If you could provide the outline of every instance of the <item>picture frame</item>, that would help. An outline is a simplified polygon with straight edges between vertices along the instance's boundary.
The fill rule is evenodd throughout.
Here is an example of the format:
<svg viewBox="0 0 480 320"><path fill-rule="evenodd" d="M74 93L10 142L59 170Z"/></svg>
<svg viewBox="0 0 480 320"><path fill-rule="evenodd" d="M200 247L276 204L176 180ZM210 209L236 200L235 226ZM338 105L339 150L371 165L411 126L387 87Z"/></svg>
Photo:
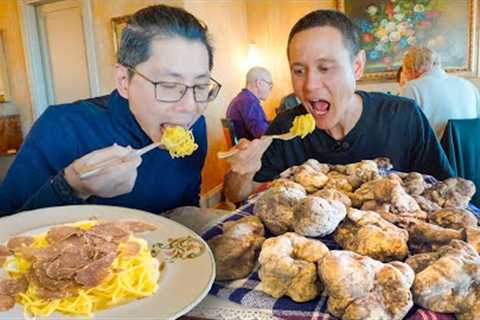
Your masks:
<svg viewBox="0 0 480 320"><path fill-rule="evenodd" d="M6 102L10 100L10 87L8 70L6 56L6 52L3 39L3 32L4 31L0 30L0 103Z"/></svg>
<svg viewBox="0 0 480 320"><path fill-rule="evenodd" d="M442 66L447 72L460 74L466 76L475 76L477 55L477 0L411 0L407 1L397 0L338 0L337 9L349 16L360 30L360 37L361 47L366 53L367 61L362 80L391 80L395 79L397 69L401 66L403 54L410 45L425 46L432 48L440 55Z"/></svg>
<svg viewBox="0 0 480 320"><path fill-rule="evenodd" d="M113 34L113 43L114 51L116 54L120 45L120 44L122 32L126 25L130 16L131 15L124 15L126 16L115 17L111 19L112 31L113 31L112 36Z"/></svg>

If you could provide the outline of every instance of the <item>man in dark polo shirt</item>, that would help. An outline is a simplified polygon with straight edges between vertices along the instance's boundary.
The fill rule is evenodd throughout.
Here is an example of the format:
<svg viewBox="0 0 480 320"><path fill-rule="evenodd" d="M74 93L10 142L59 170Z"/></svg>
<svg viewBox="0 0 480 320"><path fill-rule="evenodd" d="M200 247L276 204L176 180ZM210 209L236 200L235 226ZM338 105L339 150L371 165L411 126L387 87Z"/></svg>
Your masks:
<svg viewBox="0 0 480 320"><path fill-rule="evenodd" d="M416 171L444 179L453 174L446 157L425 117L413 100L393 96L380 93L369 93L356 90L356 81L361 78L365 64L365 52L360 50L358 32L348 17L339 12L326 10L319 10L310 13L298 21L290 32L287 51L291 72L292 84L296 95L303 104L276 117L265 134L270 135L288 132L295 116L309 112L315 119L316 129L303 139L299 137L289 141L273 140L267 137L250 141L241 141L236 147L241 151L228 160L232 170L225 176L225 193L230 200L236 202L244 199L257 188L259 183L273 180L284 170L312 158L325 163L342 164L380 157L390 158L396 170L407 171Z"/></svg>

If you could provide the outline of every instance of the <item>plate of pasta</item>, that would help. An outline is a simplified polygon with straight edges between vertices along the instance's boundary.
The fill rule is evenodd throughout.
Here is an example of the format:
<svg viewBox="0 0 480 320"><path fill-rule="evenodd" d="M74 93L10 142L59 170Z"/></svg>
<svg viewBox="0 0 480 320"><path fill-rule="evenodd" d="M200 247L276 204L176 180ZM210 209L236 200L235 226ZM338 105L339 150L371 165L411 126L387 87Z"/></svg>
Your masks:
<svg viewBox="0 0 480 320"><path fill-rule="evenodd" d="M191 230L169 219L139 210L108 206L83 205L47 208L24 212L0 219L0 319L76 319L80 318L103 319L174 319L188 312L207 295L215 277L215 265L212 253L204 241Z"/></svg>

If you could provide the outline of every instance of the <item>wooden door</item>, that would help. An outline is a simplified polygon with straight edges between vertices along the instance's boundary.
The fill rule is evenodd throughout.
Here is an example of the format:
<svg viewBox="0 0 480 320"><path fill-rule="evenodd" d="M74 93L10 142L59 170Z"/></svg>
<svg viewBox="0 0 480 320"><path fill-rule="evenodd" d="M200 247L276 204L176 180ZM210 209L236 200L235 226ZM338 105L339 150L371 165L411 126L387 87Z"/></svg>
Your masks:
<svg viewBox="0 0 480 320"><path fill-rule="evenodd" d="M64 0L41 5L37 8L43 53L43 58L48 85L49 96L50 104L66 103L91 97L88 65L83 23L82 4L77 0Z"/></svg>

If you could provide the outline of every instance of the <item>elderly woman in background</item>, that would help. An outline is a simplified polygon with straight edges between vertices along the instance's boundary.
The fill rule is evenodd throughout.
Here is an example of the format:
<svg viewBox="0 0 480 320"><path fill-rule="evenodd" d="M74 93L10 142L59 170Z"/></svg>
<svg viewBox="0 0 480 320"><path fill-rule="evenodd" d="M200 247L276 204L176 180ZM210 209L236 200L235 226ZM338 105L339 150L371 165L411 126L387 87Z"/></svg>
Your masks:
<svg viewBox="0 0 480 320"><path fill-rule="evenodd" d="M466 119L479 117L480 113L480 99L478 89L468 80L448 74L442 69L440 56L432 49L425 47L411 47L406 51L403 61L403 71L407 82L402 91L403 96L411 98L415 100L426 116L435 132L438 139L441 139L447 123L449 119Z"/></svg>

